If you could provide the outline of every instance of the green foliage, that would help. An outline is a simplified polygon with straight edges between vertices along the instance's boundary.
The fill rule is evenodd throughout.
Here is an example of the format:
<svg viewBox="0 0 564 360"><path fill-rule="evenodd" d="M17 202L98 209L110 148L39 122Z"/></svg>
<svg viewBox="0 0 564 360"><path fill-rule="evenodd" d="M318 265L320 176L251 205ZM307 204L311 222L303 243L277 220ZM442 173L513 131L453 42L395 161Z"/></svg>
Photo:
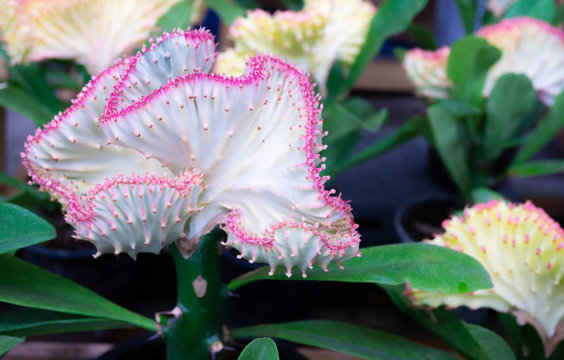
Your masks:
<svg viewBox="0 0 564 360"><path fill-rule="evenodd" d="M233 0L205 0L206 5L216 13L226 25L230 25L234 22L237 17L243 16L245 12L245 8L235 1Z"/></svg>
<svg viewBox="0 0 564 360"><path fill-rule="evenodd" d="M328 166L328 173L332 175L337 174L345 170L361 163L381 154L412 139L419 134L423 132L422 128L424 119L420 117L413 117L402 125L391 134L380 139L358 152L353 154L347 159L336 164L334 168Z"/></svg>
<svg viewBox="0 0 564 360"><path fill-rule="evenodd" d="M416 288L431 291L438 291L444 293L462 293L479 289L488 288L492 286L489 276L478 261L464 254L445 248L422 243L396 244L366 248L362 250L362 256L351 259L344 263L344 270L339 269L334 263L328 266L328 273L318 268L308 271L306 280L318 281L358 282L394 285L408 282ZM246 284L259 280L287 280L288 278L280 267L271 277L267 266L235 278L226 288L232 291ZM304 280L300 274L295 274L289 280Z"/></svg>
<svg viewBox="0 0 564 360"><path fill-rule="evenodd" d="M485 161L490 162L499 157L504 149L504 145L517 134L515 132L523 117L529 115L536 102L536 94L532 84L528 77L524 75L508 74L504 74L496 83L487 101L483 144Z"/></svg>
<svg viewBox="0 0 564 360"><path fill-rule="evenodd" d="M476 11L477 11L477 0L456 0L456 3L467 34L472 34L474 31Z"/></svg>
<svg viewBox="0 0 564 360"><path fill-rule="evenodd" d="M268 338L259 338L254 340L244 348L241 354L238 358L238 360L279 360L278 350L275 343L272 339Z"/></svg>
<svg viewBox="0 0 564 360"><path fill-rule="evenodd" d="M493 200L505 200L505 198L500 194L499 193L488 188L476 188L471 192L470 197L471 200L473 204L480 203L486 203Z"/></svg>
<svg viewBox="0 0 564 360"><path fill-rule="evenodd" d="M101 318L84 317L66 313L26 308L0 314L0 334L14 336L27 336L70 332L87 331L132 327L131 325L125 322L118 321Z"/></svg>
<svg viewBox="0 0 564 360"><path fill-rule="evenodd" d="M327 168L323 175L334 175L338 169L350 159L355 148L362 138L363 132L377 132L383 124L388 119L388 113L385 109L375 112L372 105L365 100L358 98L350 98L342 104L335 104L326 113L324 124L324 128L328 133L323 142L329 147L322 154L328 159L325 163Z"/></svg>
<svg viewBox="0 0 564 360"><path fill-rule="evenodd" d="M490 68L501 56L501 52L496 48L489 44L484 38L473 36L468 36L459 40L452 45L447 67L447 75L454 85L451 95L454 99L467 102L477 106L481 106L483 101L482 92L487 74Z"/></svg>
<svg viewBox="0 0 564 360"><path fill-rule="evenodd" d="M460 139L459 132L459 124L449 111L436 104L428 109L428 119L430 126L434 146L447 169L451 177L457 185L464 197L466 197L470 189L470 171L468 167L468 149L466 144Z"/></svg>
<svg viewBox="0 0 564 360"><path fill-rule="evenodd" d="M73 282L9 255L0 255L0 301L28 307L93 317L117 320L129 323L153 331L157 330L152 320L129 311L107 300L93 292Z"/></svg>
<svg viewBox="0 0 564 360"><path fill-rule="evenodd" d="M27 91L15 84L9 83L0 84L0 105L6 108L14 111L30 119L38 126L40 126L50 121L54 113L47 108L33 97L29 95Z"/></svg>
<svg viewBox="0 0 564 360"><path fill-rule="evenodd" d="M359 54L347 75L344 71L332 71L329 76L328 85L329 92L325 101L326 107L334 102L342 95L348 92L362 74L367 65L370 63L380 50L381 46L388 37L406 30L410 25L413 19L424 7L427 3L427 0L387 0L379 6L378 11L371 22L367 38L361 49Z"/></svg>
<svg viewBox="0 0 564 360"><path fill-rule="evenodd" d="M194 0L181 0L176 4L165 14L158 20L157 25L160 29L165 29L163 30L170 31L176 28L186 29L190 23L190 18L192 13Z"/></svg>
<svg viewBox="0 0 564 360"><path fill-rule="evenodd" d="M437 49L438 47L432 31L428 28L422 25L412 23L408 29L409 33L414 37L419 47L423 49L432 51Z"/></svg>
<svg viewBox="0 0 564 360"><path fill-rule="evenodd" d="M503 17L506 18L511 18L523 16L531 17L539 19L549 23L555 18L556 12L556 5L554 0L537 0L533 1L529 0L519 0L509 8L506 12Z"/></svg>
<svg viewBox="0 0 564 360"><path fill-rule="evenodd" d="M311 346L325 348L371 360L412 360L417 353L417 359L454 360L455 357L443 351L420 345L404 339L398 336L360 326L334 321L313 320L267 325L252 326L233 330L231 335L235 338L246 338L258 336L269 336Z"/></svg>
<svg viewBox="0 0 564 360"><path fill-rule="evenodd" d="M14 347L24 341L24 338L1 335L0 336L0 357L1 357Z"/></svg>
<svg viewBox="0 0 564 360"><path fill-rule="evenodd" d="M440 308L430 311L415 307L410 302L403 294L403 287L397 286L386 286L385 288L395 305L401 310L412 318L416 320L430 330L444 341L466 357L476 360L514 360L515 358L512 352L502 338L490 331L477 326L467 324L463 321L453 312Z"/></svg>
<svg viewBox="0 0 564 360"><path fill-rule="evenodd" d="M15 205L7 203L0 203L0 254L6 253L28 246L49 240L55 237L55 229L48 223L36 215L25 209Z"/></svg>
<svg viewBox="0 0 564 360"><path fill-rule="evenodd" d="M537 126L532 132L530 136L513 161L511 172L514 172L516 166L524 164L528 160L552 139L564 126L564 92L557 96L552 107L547 115L539 121Z"/></svg>
<svg viewBox="0 0 564 360"><path fill-rule="evenodd" d="M504 359L511 360L517 360L511 349L505 340L493 332L485 328L471 324L465 324L466 327L475 340L477 341L481 348L488 357L485 359L498 360Z"/></svg>

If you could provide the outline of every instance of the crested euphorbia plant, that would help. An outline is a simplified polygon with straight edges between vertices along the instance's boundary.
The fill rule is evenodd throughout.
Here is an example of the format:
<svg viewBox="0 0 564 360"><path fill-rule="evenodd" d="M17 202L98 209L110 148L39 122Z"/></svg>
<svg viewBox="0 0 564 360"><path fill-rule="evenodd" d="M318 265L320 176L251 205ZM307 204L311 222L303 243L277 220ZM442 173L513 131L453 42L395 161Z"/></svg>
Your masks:
<svg viewBox="0 0 564 360"><path fill-rule="evenodd" d="M560 114L564 105L564 74L559 67L564 61L564 32L540 20L526 17L518 17L504 20L497 24L480 29L475 36L468 36L455 43L451 48L445 47L435 51L416 49L406 52L404 59L404 67L408 76L415 85L416 92L428 100L429 106L426 116L413 119L410 125L427 138L437 151L462 197L467 198L475 188L495 186L508 175L518 175L529 176L558 171L562 168L562 162L529 163L529 159L549 141L563 126Z"/></svg>
<svg viewBox="0 0 564 360"><path fill-rule="evenodd" d="M215 58L213 35L205 30L167 33L132 58L120 61L94 78L67 110L28 139L23 157L31 179L63 204L67 222L74 226L77 237L92 242L100 254L125 252L133 257L140 252L158 253L169 245L177 264L180 285L178 307L172 312L174 319L162 325L165 338L170 338L169 354L181 355L189 348L195 359L220 349L220 323L209 319L221 319L219 306L222 295L216 266L209 268L217 256L218 235L200 245L200 238L219 224L228 235L223 244L236 248L247 260L269 263L272 273L277 266L284 266L288 277L296 270L306 276L306 269L318 266L325 269L331 261L339 263L358 254L359 237L348 204L322 187L325 180L319 174L322 168L320 156L322 131L318 101L307 78L293 66L276 58L261 55L251 59L244 75L235 79L209 73ZM177 335L190 332L192 340L178 342Z"/></svg>
<svg viewBox="0 0 564 360"><path fill-rule="evenodd" d="M513 314L521 325L528 323L536 329L543 343L545 356L549 357L564 337L564 288L562 284L564 253L564 232L559 224L551 218L541 209L529 202L517 204L494 200L488 203L480 203L464 210L464 214L444 221L444 233L437 236L428 243L454 249L474 257L483 265L490 275L494 286L490 289L477 291L465 294L453 295L422 291L411 288L408 292L413 302L418 305L427 305L434 308L443 305L450 307L488 308ZM520 347L516 349L526 357L532 350Z"/></svg>
<svg viewBox="0 0 564 360"><path fill-rule="evenodd" d="M67 221L75 227L77 237L90 241L98 248L98 254L126 252L134 257L139 252L159 253L163 247L183 238L183 246L196 247L200 237L220 223L228 234L226 244L236 248L249 260L269 263L273 269L281 263L287 267L289 277L295 265L302 273L315 264L325 267L332 261L342 261L357 254L359 238L347 203L323 188L324 178L320 177L321 125L317 99L306 77L291 65L272 57L258 56L250 61L246 74L236 79L209 73L215 57L213 36L206 31L168 33L132 58L120 62L101 73L88 84L71 107L27 140L24 162L32 179L62 203Z"/></svg>

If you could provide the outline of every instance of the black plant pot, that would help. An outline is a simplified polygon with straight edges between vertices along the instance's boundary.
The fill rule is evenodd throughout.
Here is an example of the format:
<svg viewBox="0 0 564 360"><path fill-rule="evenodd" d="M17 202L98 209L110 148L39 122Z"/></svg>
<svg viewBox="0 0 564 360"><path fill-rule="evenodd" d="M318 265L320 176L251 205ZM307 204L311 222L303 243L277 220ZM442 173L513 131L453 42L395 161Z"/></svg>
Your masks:
<svg viewBox="0 0 564 360"><path fill-rule="evenodd" d="M405 203L398 207L394 215L394 226L401 241L405 243L411 243L428 239L432 239L437 234L444 232L442 225L443 221L450 218L454 213L462 209L464 205L461 200L453 195L442 193L425 195ZM456 309L455 311L460 318L469 323L480 324L484 322L488 314L488 309L483 309L473 310L463 306Z"/></svg>
<svg viewBox="0 0 564 360"><path fill-rule="evenodd" d="M438 193L436 194L428 194L411 200L399 206L396 210L394 216L394 227L400 240L407 243L427 239L431 239L434 235L442 232L442 222L451 217L452 214L463 208L463 204L460 199L452 195L445 193Z"/></svg>

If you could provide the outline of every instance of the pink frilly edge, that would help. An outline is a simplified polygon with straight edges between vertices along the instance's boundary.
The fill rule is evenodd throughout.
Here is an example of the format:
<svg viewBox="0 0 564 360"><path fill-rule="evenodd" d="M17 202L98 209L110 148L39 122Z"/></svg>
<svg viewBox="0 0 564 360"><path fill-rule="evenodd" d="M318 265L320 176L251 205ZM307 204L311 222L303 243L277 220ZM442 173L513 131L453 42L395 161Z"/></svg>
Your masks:
<svg viewBox="0 0 564 360"><path fill-rule="evenodd" d="M117 121L131 112L150 105L170 89L187 82L213 81L228 86L242 87L249 86L254 86L269 76L268 70L265 65L267 63L274 69L284 73L289 79L294 79L298 82L304 105L307 120L304 140L305 144L300 150L306 151L306 165L308 169L308 180L312 181L319 194L319 199L332 208L334 212L342 212L345 218L344 223L347 227L339 236L344 240L337 244L333 243L325 236L321 237L329 250L336 255L343 252L347 248L359 243L360 237L356 230L358 226L354 221L350 205L338 196L333 196L335 190L326 190L323 185L330 177L319 175L324 166L318 152L325 147L315 141L323 137L321 114L322 107L319 96L314 94L314 90L308 79L309 75L305 75L296 67L279 58L266 55L257 55L249 60L247 66L250 71L239 77L227 76L211 73L190 73L179 76L170 80L160 88L122 109L118 108L120 91L124 88L121 82L116 85L108 103L105 111L99 122L100 126L112 121ZM283 224L302 225L291 218L271 225L271 229L265 229L265 234L261 235L248 232L244 227L242 220L236 212L232 212L227 218L227 228L235 234L240 241L270 249L274 243L274 239L266 235ZM211 35L206 31L198 33L197 39L204 41L209 39ZM128 72L132 71L135 65L135 60L130 62L122 78L126 78ZM191 36L191 32L187 31L183 34L176 32L174 36ZM160 42L152 44L150 49L143 50L143 54L158 46ZM166 32L161 41L168 39ZM344 236L347 231L349 236ZM320 225L314 224L315 228ZM134 58L139 57L141 53Z"/></svg>
<svg viewBox="0 0 564 360"><path fill-rule="evenodd" d="M165 31L162 36L156 38L156 41L151 38L149 40L150 46L143 45L142 49L135 55L129 58L121 77L122 80L115 85L114 89L107 102L103 113L100 119L100 124L104 123L121 116L122 112L119 107L120 103L119 99L125 85L125 81L124 80L128 78L129 74L133 72L140 58L147 53L152 51L167 40L176 38L183 37L188 41L193 43L195 47L208 41L214 43L215 36L208 30L203 28L195 30L190 30L190 28L186 31L179 29L173 29L171 33ZM214 56L216 55L214 51Z"/></svg>
<svg viewBox="0 0 564 360"><path fill-rule="evenodd" d="M518 29L522 27L531 25L540 29L557 37L564 43L564 33L562 30L551 25L550 24L538 19L529 17L516 17L503 20L496 24L488 26L483 27L475 34L482 37L487 37L495 34L499 32L504 32L513 31L514 29Z"/></svg>
<svg viewBox="0 0 564 360"><path fill-rule="evenodd" d="M80 201L72 188L57 179L50 177L45 173L37 172L30 158L32 144L38 144L48 134L58 131L60 124L72 121L72 115L82 109L86 101L93 96L93 94L98 87L104 87L108 86L104 80L110 75L115 81L119 73L119 69L123 66L126 59L118 59L113 66L106 69L97 75L92 77L90 81L82 88L81 92L77 95L76 99L72 100L72 105L63 112L59 112L53 119L42 128L37 129L34 135L29 135L24 146L25 151L20 154L24 166L27 170L28 174L31 179L30 183L36 183L40 186L40 190L49 192L52 197L59 199L65 210L69 216L74 217L82 218L90 216L87 211L79 211L78 206ZM75 122L73 125L78 126Z"/></svg>

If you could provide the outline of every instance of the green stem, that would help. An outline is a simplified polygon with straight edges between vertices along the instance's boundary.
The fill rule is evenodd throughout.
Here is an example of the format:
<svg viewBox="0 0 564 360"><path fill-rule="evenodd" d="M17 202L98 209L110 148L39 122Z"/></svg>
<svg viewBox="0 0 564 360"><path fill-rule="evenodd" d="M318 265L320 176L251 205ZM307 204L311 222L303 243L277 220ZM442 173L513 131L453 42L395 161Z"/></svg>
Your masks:
<svg viewBox="0 0 564 360"><path fill-rule="evenodd" d="M175 244L170 247L170 252L174 260L177 272L178 300L177 306L172 313L173 317L168 320L161 314L160 321L163 326L163 336L166 342L168 360L186 359L203 360L212 359L212 354L222 349L221 330L223 314L223 304L225 297L225 289L220 278L220 260L218 246L223 237L223 231L216 229L207 235L202 237L198 247L188 259L184 258Z"/></svg>

